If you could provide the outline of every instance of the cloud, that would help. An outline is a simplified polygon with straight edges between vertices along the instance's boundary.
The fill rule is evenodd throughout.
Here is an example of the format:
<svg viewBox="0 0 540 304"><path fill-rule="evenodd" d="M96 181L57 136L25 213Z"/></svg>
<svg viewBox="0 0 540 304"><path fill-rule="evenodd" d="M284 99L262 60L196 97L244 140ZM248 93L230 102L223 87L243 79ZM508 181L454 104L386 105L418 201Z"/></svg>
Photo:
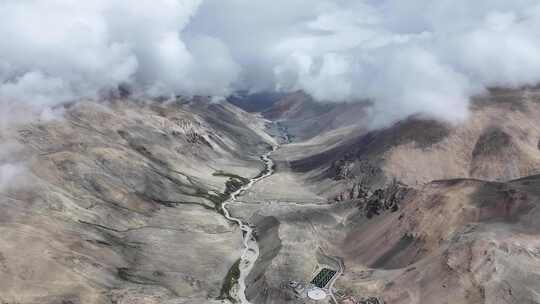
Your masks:
<svg viewBox="0 0 540 304"><path fill-rule="evenodd" d="M28 181L29 173L24 163L17 159L20 155L24 153L23 147L19 144L15 142L4 139L0 133L0 155L0 192L24 185Z"/></svg>
<svg viewBox="0 0 540 304"><path fill-rule="evenodd" d="M209 37L197 37L187 46L182 37L182 31L201 2L196 0L167 0L155 1L99 0L87 2L68 0L33 0L25 1L7 0L0 3L0 34L6 42L0 48L0 96L5 100L18 100L39 105L47 105L82 97L95 97L100 90L113 87L123 83L133 83L142 91L156 94L181 92L189 94L223 94L230 90L229 82L236 78L239 69L229 57L228 51L217 39Z"/></svg>
<svg viewBox="0 0 540 304"><path fill-rule="evenodd" d="M524 0L512 1L493 0L467 1L463 0L359 1L228 1L209 0L204 3L187 30L193 33L202 31L209 35L216 35L231 47L233 56L241 65L249 87L268 87L286 91L303 89L321 101L339 101L369 99L373 101L372 125L380 126L415 113L423 113L434 117L457 122L467 117L469 96L482 93L489 86L518 86L538 83L540 79L540 6L537 1ZM207 22L211 15L221 15L215 21ZM287 7L275 14L277 8Z"/></svg>
<svg viewBox="0 0 540 304"><path fill-rule="evenodd" d="M126 83L142 92L153 95L198 94L224 96L236 90L305 90L320 101L373 100L372 125L380 126L418 112L442 119L458 121L466 117L469 97L493 86L518 86L538 83L540 79L540 4L535 0L437 0L363 0L356 1L334 0L275 0L271 1L223 0L99 0L82 2L73 0L5 0L0 3L0 34L7 43L0 45L0 103L20 101L45 107L62 101L95 96L102 90Z"/></svg>
<svg viewBox="0 0 540 304"><path fill-rule="evenodd" d="M27 171L26 167L22 164L16 164L8 163L6 164L0 164L0 192L8 189L22 186L27 179L26 178Z"/></svg>

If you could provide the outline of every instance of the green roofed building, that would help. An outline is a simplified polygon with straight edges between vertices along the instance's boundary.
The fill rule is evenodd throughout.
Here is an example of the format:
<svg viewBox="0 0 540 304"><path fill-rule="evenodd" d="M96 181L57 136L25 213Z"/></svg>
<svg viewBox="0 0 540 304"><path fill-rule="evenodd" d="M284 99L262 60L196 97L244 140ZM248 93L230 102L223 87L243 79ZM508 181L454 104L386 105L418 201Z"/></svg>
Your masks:
<svg viewBox="0 0 540 304"><path fill-rule="evenodd" d="M330 281L333 278L336 273L336 271L331 269L325 268L324 268L312 279L311 284L312 284L320 288L324 288Z"/></svg>

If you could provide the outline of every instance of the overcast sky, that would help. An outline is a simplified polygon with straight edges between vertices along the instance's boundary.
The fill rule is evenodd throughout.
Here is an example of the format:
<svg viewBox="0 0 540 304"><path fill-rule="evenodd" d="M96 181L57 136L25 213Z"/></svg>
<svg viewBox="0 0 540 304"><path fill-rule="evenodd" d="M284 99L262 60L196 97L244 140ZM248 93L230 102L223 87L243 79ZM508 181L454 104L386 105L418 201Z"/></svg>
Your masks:
<svg viewBox="0 0 540 304"><path fill-rule="evenodd" d="M17 102L46 107L63 101L95 96L101 90L126 82L150 95L197 94L224 96L239 89L292 91L301 89L324 102L346 101L368 98L374 101L373 112L383 124L419 112L449 120L459 120L466 116L469 97L491 86L516 86L540 83L540 1L534 0L291 0L0 0L0 94L1 104Z"/></svg>

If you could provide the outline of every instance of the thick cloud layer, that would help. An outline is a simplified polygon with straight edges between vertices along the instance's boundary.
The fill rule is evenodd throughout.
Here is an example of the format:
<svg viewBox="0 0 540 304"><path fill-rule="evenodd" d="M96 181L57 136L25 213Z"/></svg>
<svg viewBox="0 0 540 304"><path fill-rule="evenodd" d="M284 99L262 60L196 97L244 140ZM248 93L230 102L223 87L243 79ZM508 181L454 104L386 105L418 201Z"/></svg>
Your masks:
<svg viewBox="0 0 540 304"><path fill-rule="evenodd" d="M4 42L0 47L0 95L5 99L19 99L38 104L49 104L84 96L94 96L99 91L124 83L133 83L147 92L158 94L180 92L190 93L223 94L228 92L231 80L237 78L239 68L230 58L227 48L217 38L198 36L192 40L189 49L182 39L181 32L197 9L200 1L168 0L155 1L103 0L84 1L68 0L3 0L0 4L0 35Z"/></svg>
<svg viewBox="0 0 540 304"><path fill-rule="evenodd" d="M466 117L469 97L491 86L516 86L540 83L540 3L536 0L409 0L366 0L362 1L328 0L143 0L137 1L113 0L78 1L74 0L3 0L0 4L0 36L5 40L0 47L0 98L9 102L20 101L43 106L77 98L94 96L101 90L127 83L148 94L196 94L225 95L235 90L304 90L323 102L368 99L373 101L373 123L378 126L418 112L449 120L458 120Z"/></svg>

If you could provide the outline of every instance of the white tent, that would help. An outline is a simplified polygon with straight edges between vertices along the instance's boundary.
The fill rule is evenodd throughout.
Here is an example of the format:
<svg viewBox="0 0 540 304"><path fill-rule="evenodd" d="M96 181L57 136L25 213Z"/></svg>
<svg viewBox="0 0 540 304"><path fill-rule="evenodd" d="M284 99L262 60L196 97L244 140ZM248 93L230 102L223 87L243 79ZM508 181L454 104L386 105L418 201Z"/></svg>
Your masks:
<svg viewBox="0 0 540 304"><path fill-rule="evenodd" d="M315 288L317 287L310 289L308 292L308 297L314 300L321 300L325 298L326 298L327 295L325 291L319 288Z"/></svg>

